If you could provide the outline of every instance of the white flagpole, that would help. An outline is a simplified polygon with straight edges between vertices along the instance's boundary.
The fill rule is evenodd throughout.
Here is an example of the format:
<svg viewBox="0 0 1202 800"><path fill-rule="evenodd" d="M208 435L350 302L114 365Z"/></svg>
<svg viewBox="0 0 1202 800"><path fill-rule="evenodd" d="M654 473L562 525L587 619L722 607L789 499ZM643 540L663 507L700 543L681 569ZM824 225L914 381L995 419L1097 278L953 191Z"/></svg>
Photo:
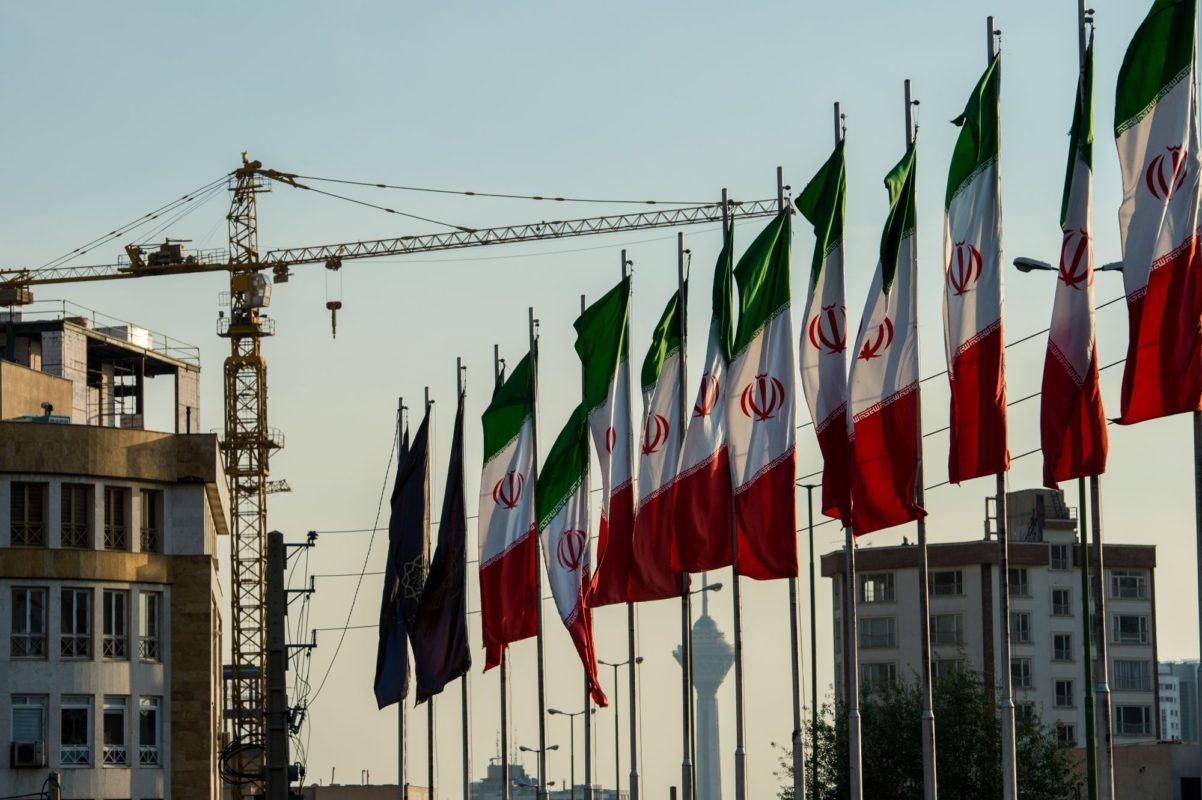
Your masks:
<svg viewBox="0 0 1202 800"><path fill-rule="evenodd" d="M681 651L682 685L682 735L681 794L682 800L694 800L692 749L692 723L691 708L692 704L691 605L690 583L688 571L682 569L681 580ZM687 300L685 290L686 270L683 232L678 232L678 305L677 310L680 334L679 415L680 435L682 443L688 413L687 384Z"/></svg>
<svg viewBox="0 0 1202 800"><path fill-rule="evenodd" d="M507 648L502 647L499 669L500 693L500 704L501 778L502 782L501 793L501 800L509 800L510 796L509 781L509 765L507 676ZM494 344L494 382L504 381L504 373L501 367L501 360L499 354L499 345Z"/></svg>
<svg viewBox="0 0 1202 800"><path fill-rule="evenodd" d="M545 670L542 601L542 565L536 563L537 653L539 750L538 755L538 779L537 796L538 800L547 800L546 777L546 719ZM531 489L537 488L538 474L537 419L538 349L537 321L534 317L534 309L530 306L528 315L530 351L532 362L532 398L535 412L532 419L532 448L533 452L532 479ZM537 538L541 549L541 537Z"/></svg>
<svg viewBox="0 0 1202 800"><path fill-rule="evenodd" d="M999 678L1000 693L998 708L1001 723L1002 773L1003 791L1001 800L1017 800L1017 781L1015 719L1011 666L1011 644L1009 590L1009 567L1006 477L1004 470L996 474L996 505L998 544L999 600L999 628L1001 640L999 650ZM992 62L997 53L996 44L999 33L995 27L993 16L987 16L987 65Z"/></svg>
<svg viewBox="0 0 1202 800"><path fill-rule="evenodd" d="M629 784L630 800L639 800L640 793L638 765L637 662L637 652L635 607L633 603L627 601L628 645L628 676L630 709L629 720L629 735L630 763ZM623 281L627 276L627 268L633 263L627 259L627 252L624 248L621 252L621 277ZM625 398L619 398L619 402L624 402L627 406L627 419L633 423L630 407L630 398L628 393ZM629 322L624 334L629 335Z"/></svg>
<svg viewBox="0 0 1202 800"><path fill-rule="evenodd" d="M1093 582L1097 637L1095 642L1097 662L1095 698L1096 704L1096 721L1099 727L1100 751L1097 765L1099 798L1103 800L1114 800L1115 795L1110 688L1108 684L1109 663L1107 629L1107 617L1105 597L1104 552L1100 505L1100 481L1098 476L1090 476L1090 498L1093 533L1092 576ZM1083 603L1088 603L1088 598L1083 598Z"/></svg>

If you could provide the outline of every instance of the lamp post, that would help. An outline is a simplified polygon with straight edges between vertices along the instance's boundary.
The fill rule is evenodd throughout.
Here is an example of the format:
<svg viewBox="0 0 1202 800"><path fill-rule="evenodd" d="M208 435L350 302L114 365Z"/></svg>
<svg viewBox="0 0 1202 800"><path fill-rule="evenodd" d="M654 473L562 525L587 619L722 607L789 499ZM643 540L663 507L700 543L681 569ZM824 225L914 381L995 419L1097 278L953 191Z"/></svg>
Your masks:
<svg viewBox="0 0 1202 800"><path fill-rule="evenodd" d="M596 709L591 708L578 712L566 712L556 708L549 708L547 712L551 715L559 715L569 717L570 738L570 794L571 800L576 800L575 789L576 785L575 774L574 723L574 718L589 713L595 713Z"/></svg>
<svg viewBox="0 0 1202 800"><path fill-rule="evenodd" d="M554 751L558 750L558 745L549 745L544 748L532 748L525 746L519 746L519 751L535 754L541 756L550 751ZM543 760L541 757L537 760L540 765L539 771L537 776L538 786L543 786L543 778L541 770L541 765ZM551 785L552 781L546 785Z"/></svg>
<svg viewBox="0 0 1202 800"><path fill-rule="evenodd" d="M1037 259L1026 257L1018 257L1014 259L1014 266L1020 271L1026 273L1034 271L1047 271L1058 272L1059 270L1048 262ZM1123 268L1122 262L1111 262L1098 267L1094 267L1093 272L1114 271L1122 272Z"/></svg>
<svg viewBox="0 0 1202 800"><path fill-rule="evenodd" d="M613 668L614 672L613 708L615 715L615 780L614 791L616 800L620 797L620 746L619 742L620 724L620 708L618 697L620 685L618 679L618 669L629 664L629 659L619 662L609 662L599 659L598 664ZM635 665L640 664L645 660L641 655L635 658Z"/></svg>

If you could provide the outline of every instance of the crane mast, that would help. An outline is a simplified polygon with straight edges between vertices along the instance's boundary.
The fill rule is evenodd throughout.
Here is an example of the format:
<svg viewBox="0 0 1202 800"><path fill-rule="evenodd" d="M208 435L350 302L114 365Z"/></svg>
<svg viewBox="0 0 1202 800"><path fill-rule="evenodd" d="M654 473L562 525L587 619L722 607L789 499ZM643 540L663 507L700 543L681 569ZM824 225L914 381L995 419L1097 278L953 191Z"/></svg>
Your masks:
<svg viewBox="0 0 1202 800"><path fill-rule="evenodd" d="M228 218L230 287L227 308L219 320L218 333L230 340L230 354L224 362L225 434L222 443L231 501L231 567L233 632L232 655L232 727L239 754L232 766L243 776L258 775L264 750L265 701L264 684L266 610L264 601L267 488L270 453L282 442L267 426L267 368L260 350L262 338L274 334L272 320L261 313L270 300L270 285L259 264L256 207L256 194L269 188L259 171L260 162L248 162L243 154L243 165L231 178L232 199ZM253 784L244 782L237 786L240 797L250 797Z"/></svg>

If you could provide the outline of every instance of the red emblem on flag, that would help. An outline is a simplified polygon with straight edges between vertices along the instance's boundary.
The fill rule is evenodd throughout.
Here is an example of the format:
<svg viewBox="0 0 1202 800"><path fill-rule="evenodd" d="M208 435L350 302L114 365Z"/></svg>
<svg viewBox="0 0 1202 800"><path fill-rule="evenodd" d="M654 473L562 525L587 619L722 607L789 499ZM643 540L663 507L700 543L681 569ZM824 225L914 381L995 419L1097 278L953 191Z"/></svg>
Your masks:
<svg viewBox="0 0 1202 800"><path fill-rule="evenodd" d="M578 529L568 529L561 533L556 546L556 557L560 566L567 570L574 571L578 570L583 562L587 549L587 533Z"/></svg>
<svg viewBox="0 0 1202 800"><path fill-rule="evenodd" d="M605 441L607 453L612 454L616 445L617 435L616 431L613 426L609 426L606 432Z"/></svg>
<svg viewBox="0 0 1202 800"><path fill-rule="evenodd" d="M957 296L962 295L972 287L980 278L982 263L980 252L971 244L961 241L955 244L951 261L948 266L947 275L948 284L954 291Z"/></svg>
<svg viewBox="0 0 1202 800"><path fill-rule="evenodd" d="M1086 230L1064 229L1059 271L1059 280L1070 288L1079 289L1087 281L1092 284L1092 273L1090 269L1093 255L1089 253L1089 242L1090 238Z"/></svg>
<svg viewBox="0 0 1202 800"><path fill-rule="evenodd" d="M642 449L643 455L650 455L662 449L667 440L670 429L669 423L663 415L653 414L647 418L644 428L644 439Z"/></svg>
<svg viewBox="0 0 1202 800"><path fill-rule="evenodd" d="M866 336L858 358L864 360L870 360L878 356L891 345L894 337L894 329L890 318L886 316L873 335Z"/></svg>
<svg viewBox="0 0 1202 800"><path fill-rule="evenodd" d="M741 395L741 408L744 414L755 421L765 421L772 418L776 411L784 405L785 393L782 382L777 378L764 374L760 374L743 389Z"/></svg>
<svg viewBox="0 0 1202 800"><path fill-rule="evenodd" d="M1149 163L1145 172L1145 184L1154 197L1162 201L1167 201L1174 191L1181 188L1187 176L1187 161L1188 151L1180 146L1168 146L1165 153L1158 154Z"/></svg>
<svg viewBox="0 0 1202 800"><path fill-rule="evenodd" d="M820 351L832 355L843 352L846 348L846 312L845 307L832 305L823 306L821 311L812 318L808 330L809 339L814 347Z"/></svg>
<svg viewBox="0 0 1202 800"><path fill-rule="evenodd" d="M492 491L492 496L496 505L509 509L515 508L518 504L524 488L525 479L523 474L513 471L509 471L506 476L497 481Z"/></svg>
<svg viewBox="0 0 1202 800"><path fill-rule="evenodd" d="M720 393L719 379L707 372L702 375L698 395L698 399L694 409L694 417L707 417L717 405Z"/></svg>

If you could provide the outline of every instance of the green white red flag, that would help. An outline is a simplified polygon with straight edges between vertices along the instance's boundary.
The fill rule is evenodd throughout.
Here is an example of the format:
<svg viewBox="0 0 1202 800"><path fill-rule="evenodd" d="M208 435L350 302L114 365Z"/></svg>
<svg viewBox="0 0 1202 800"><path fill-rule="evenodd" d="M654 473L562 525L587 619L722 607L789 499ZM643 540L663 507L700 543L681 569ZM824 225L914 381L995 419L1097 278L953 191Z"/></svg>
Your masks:
<svg viewBox="0 0 1202 800"><path fill-rule="evenodd" d="M921 457L915 232L915 149L913 144L885 179L890 209L881 241L880 258L868 295L856 343L849 381L849 400L852 431L852 528L856 536L923 518L927 512L916 503L916 487Z"/></svg>
<svg viewBox="0 0 1202 800"><path fill-rule="evenodd" d="M674 493L676 566L690 573L707 571L732 565L732 553L730 529L732 494L725 416L722 404L726 395L731 343L733 338L732 293L733 224L727 231L715 268L712 299L712 317L708 332L706 356L702 365L697 392L684 440L679 471Z"/></svg>
<svg viewBox="0 0 1202 800"><path fill-rule="evenodd" d="M1101 474L1105 470L1108 438L1099 381L1095 329L1093 243L1091 225L1092 161L1092 94L1093 48L1090 42L1076 95L1061 216L1062 242L1041 394L1041 443L1044 460L1043 471L1044 485L1055 489L1060 481Z"/></svg>
<svg viewBox="0 0 1202 800"><path fill-rule="evenodd" d="M600 706L607 706L607 700L599 684L590 610L586 598L590 587L588 414L582 404L576 408L552 445L539 475L536 491L538 528L550 586L558 612L579 654L592 698Z"/></svg>
<svg viewBox="0 0 1202 800"><path fill-rule="evenodd" d="M490 404L483 415L484 463L481 480L478 517L479 571L482 631L486 655L486 670L501 663L506 645L536 635L538 608L534 473L534 381L532 358L528 353L513 370L506 382L498 380Z"/></svg>
<svg viewBox="0 0 1202 800"><path fill-rule="evenodd" d="M1188 411L1202 410L1202 254L1199 250L1198 227L1200 161L1195 86L1195 0L1156 0L1128 47L1119 73L1115 109L1115 132L1124 192L1119 219L1129 323L1129 343L1122 386L1120 423L1129 424Z"/></svg>
<svg viewBox="0 0 1202 800"><path fill-rule="evenodd" d="M1008 470L1003 330L1003 289L999 154L1000 132L1000 55L994 57L976 86L963 114L953 122L961 128L953 153L947 184L944 244L945 289L944 302L945 341L949 380L951 386L949 480L953 483Z"/></svg>
<svg viewBox="0 0 1202 800"><path fill-rule="evenodd" d="M678 291L669 301L653 333L651 345L642 366L641 380L644 407L639 461L638 502L636 511L631 580L631 599L637 601L654 600L681 596L682 580L674 550L673 491L679 465L684 427L681 402L683 371L682 348L683 339L681 297Z"/></svg>
<svg viewBox="0 0 1202 800"><path fill-rule="evenodd" d="M850 522L850 440L847 416L847 318L844 285L843 232L846 188L844 157L844 142L840 140L831 156L797 198L796 207L814 226L816 238L800 345L800 367L803 386L823 458L822 511L826 516Z"/></svg>
<svg viewBox="0 0 1202 800"><path fill-rule="evenodd" d="M631 564L634 527L634 497L632 439L632 420L628 348L630 279L628 275L620 283L585 310L575 322L577 336L575 347L582 363L584 403L588 413L588 423L601 467L602 499L598 549L598 564L590 596L590 605L594 607L631 601Z"/></svg>
<svg viewBox="0 0 1202 800"><path fill-rule="evenodd" d="M738 539L738 574L762 580L797 576L795 488L795 361L790 309L790 219L786 209L761 232L740 259L733 273L740 294L740 313L736 330L724 402Z"/></svg>

